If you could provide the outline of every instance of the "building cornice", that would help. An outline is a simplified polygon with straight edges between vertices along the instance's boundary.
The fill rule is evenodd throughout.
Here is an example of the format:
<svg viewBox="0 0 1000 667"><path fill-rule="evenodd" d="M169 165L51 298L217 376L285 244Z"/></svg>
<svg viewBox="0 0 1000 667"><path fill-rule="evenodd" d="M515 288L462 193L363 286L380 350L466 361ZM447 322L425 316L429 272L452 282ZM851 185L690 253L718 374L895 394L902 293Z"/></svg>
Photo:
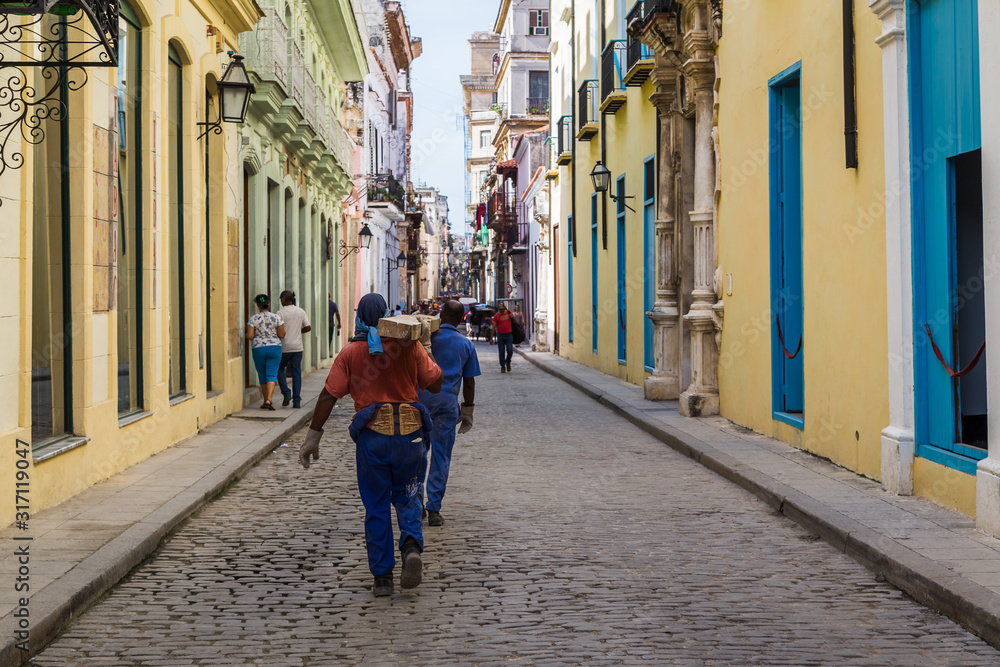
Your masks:
<svg viewBox="0 0 1000 667"><path fill-rule="evenodd" d="M506 21L507 15L509 11L511 3L511 0L501 0L501 1L497 17L492 31L497 34L502 33L503 26Z"/></svg>
<svg viewBox="0 0 1000 667"><path fill-rule="evenodd" d="M259 20L264 17L264 12L255 0L209 0L209 6L225 20L226 26L236 34L252 30Z"/></svg>

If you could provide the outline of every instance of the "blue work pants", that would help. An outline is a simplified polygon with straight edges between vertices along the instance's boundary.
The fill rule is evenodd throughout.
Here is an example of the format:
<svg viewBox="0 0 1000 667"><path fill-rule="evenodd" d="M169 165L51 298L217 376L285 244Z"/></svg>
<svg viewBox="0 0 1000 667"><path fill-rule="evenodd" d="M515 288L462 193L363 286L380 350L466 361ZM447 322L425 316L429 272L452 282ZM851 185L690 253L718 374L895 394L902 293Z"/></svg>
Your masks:
<svg viewBox="0 0 1000 667"><path fill-rule="evenodd" d="M422 550L422 478L427 465L425 445L418 432L408 436L385 436L365 427L356 434L356 458L359 492L366 511L365 536L370 571L375 576L391 574L395 565L395 549L390 505L395 507L400 534L399 547L411 536Z"/></svg>
<svg viewBox="0 0 1000 667"><path fill-rule="evenodd" d="M301 403L301 390L302 380L301 363L304 352L290 352L288 353L282 353L277 376L277 381L281 392L283 396L288 396L291 394L295 404ZM289 391L286 380L286 368L290 369L292 377L292 392Z"/></svg>
<svg viewBox="0 0 1000 667"><path fill-rule="evenodd" d="M503 334L497 334L497 345L499 353L500 366L503 367L509 366L513 355L513 333L505 333Z"/></svg>
<svg viewBox="0 0 1000 667"><path fill-rule="evenodd" d="M434 414L430 438L431 444L431 455L430 466L427 481L427 498L426 509L433 511L440 511L447 484L453 448L455 444L458 413L441 414Z"/></svg>

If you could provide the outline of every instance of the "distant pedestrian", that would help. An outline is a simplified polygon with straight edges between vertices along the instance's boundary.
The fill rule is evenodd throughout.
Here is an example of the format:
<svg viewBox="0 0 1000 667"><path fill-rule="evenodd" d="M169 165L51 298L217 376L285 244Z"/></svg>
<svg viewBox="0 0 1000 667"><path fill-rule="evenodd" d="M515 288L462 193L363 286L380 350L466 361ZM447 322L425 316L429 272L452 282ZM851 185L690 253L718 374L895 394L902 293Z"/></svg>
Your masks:
<svg viewBox="0 0 1000 667"><path fill-rule="evenodd" d="M341 323L341 317L337 303L333 301L330 293L328 293L329 327L329 339L328 343L331 349L331 353L332 355L333 341L335 329L338 335L342 328Z"/></svg>
<svg viewBox="0 0 1000 667"><path fill-rule="evenodd" d="M475 378L481 374L478 358L474 344L459 332L457 328L464 316L464 307L459 301L447 301L441 310L441 322L439 330L431 336L433 357L443 372L443 386L440 393L434 394L424 391L419 393L419 400L430 412L433 424L430 435L431 447L431 459L426 487L427 495L426 510L429 526L441 526L445 522L440 512L449 474L451 458L456 438L456 428L460 423L459 433L465 433L472 428L475 402ZM459 405L459 391L461 387L463 402Z"/></svg>
<svg viewBox="0 0 1000 667"><path fill-rule="evenodd" d="M311 324L305 311L296 305L296 293L286 290L281 293L279 297L282 307L277 314L284 321L286 333L282 341L282 354L277 376L278 382L283 398L282 406L287 407L291 401L294 409L300 408L301 400L302 373L301 366L304 349L303 340L303 334L311 331ZM292 387L290 392L286 379L286 368L292 375Z"/></svg>
<svg viewBox="0 0 1000 667"><path fill-rule="evenodd" d="M277 314L270 312L270 298L265 294L259 294L253 299L259 311L249 319L246 328L246 339L251 342L253 358L263 399L261 409L275 410L272 399L282 355L282 339L285 335L284 322Z"/></svg>
<svg viewBox="0 0 1000 667"><path fill-rule="evenodd" d="M511 361L513 354L513 319L511 314L507 310L506 304L502 302L499 304L497 314L493 316L493 324L495 325L497 346L498 348L501 373L506 373L511 371Z"/></svg>
<svg viewBox="0 0 1000 667"><path fill-rule="evenodd" d="M365 536L369 568L374 578L373 592L376 597L392 595L395 562L391 507L395 507L400 533L399 548L402 561L400 584L405 590L421 583L423 546L420 491L427 465L426 450L432 420L425 407L418 403L418 391L423 388L433 393L441 390L443 374L425 349L431 345L429 324L422 325L421 344L379 337L377 331L378 321L389 313L382 295L372 293L364 296L358 303L354 337L336 358L316 405L308 434L299 452L300 463L306 468L319 457L319 444L325 423L338 400L349 394L354 401L355 415L348 431L356 444L356 467L359 491L365 510Z"/></svg>
<svg viewBox="0 0 1000 667"><path fill-rule="evenodd" d="M514 321L518 327L520 327L521 332L525 331L524 330L524 320L523 316L521 312L519 303L514 303L514 309L512 315ZM515 346L519 348L522 341L517 340L518 337L514 331L515 335Z"/></svg>
<svg viewBox="0 0 1000 667"><path fill-rule="evenodd" d="M470 337L479 338L481 322L482 322L482 313L477 309L475 304L470 305L470 311L468 317L468 332Z"/></svg>

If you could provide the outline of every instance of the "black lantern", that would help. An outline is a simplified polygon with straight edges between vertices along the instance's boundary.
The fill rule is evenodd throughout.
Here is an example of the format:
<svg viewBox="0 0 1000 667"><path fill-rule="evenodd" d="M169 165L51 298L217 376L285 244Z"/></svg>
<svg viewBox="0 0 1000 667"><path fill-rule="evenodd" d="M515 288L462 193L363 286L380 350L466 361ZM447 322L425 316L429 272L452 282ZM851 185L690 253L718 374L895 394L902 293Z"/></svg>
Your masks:
<svg viewBox="0 0 1000 667"><path fill-rule="evenodd" d="M341 240L340 253L341 257L340 264L349 256L357 252L361 249L369 249L373 235L366 222L364 223L358 235L358 246L347 245L345 241Z"/></svg>
<svg viewBox="0 0 1000 667"><path fill-rule="evenodd" d="M611 174L610 170L598 160L590 175L593 182L595 192L602 193L608 192L610 186Z"/></svg>
<svg viewBox="0 0 1000 667"><path fill-rule="evenodd" d="M220 94L221 117L222 121L232 123L244 123L246 118L250 97L255 91L255 87L250 81L248 74L243 63L243 56L233 55L226 72L218 83Z"/></svg>
<svg viewBox="0 0 1000 667"><path fill-rule="evenodd" d="M596 165L590 175L593 181L595 192L602 193L606 193L610 190L611 173L606 166L603 165L601 161L597 161ZM621 199L624 200L634 198L634 196L621 196L614 194L610 194L611 199L616 203ZM623 205L629 210L636 212L626 203Z"/></svg>
<svg viewBox="0 0 1000 667"><path fill-rule="evenodd" d="M243 62L243 56L237 55L230 52L231 60L222 78L217 83L220 99L220 113L217 121L208 121L197 124L205 128L199 138L203 138L210 132L217 134L222 134L222 122L242 124L246 118L250 97L255 91L255 87L250 81Z"/></svg>
<svg viewBox="0 0 1000 667"><path fill-rule="evenodd" d="M367 223L365 223L362 228L359 232L359 248L369 249L373 235L369 228Z"/></svg>
<svg viewBox="0 0 1000 667"><path fill-rule="evenodd" d="M401 251L400 251L399 255L396 257L397 265L401 266L406 263L407 259L407 257L405 253Z"/></svg>

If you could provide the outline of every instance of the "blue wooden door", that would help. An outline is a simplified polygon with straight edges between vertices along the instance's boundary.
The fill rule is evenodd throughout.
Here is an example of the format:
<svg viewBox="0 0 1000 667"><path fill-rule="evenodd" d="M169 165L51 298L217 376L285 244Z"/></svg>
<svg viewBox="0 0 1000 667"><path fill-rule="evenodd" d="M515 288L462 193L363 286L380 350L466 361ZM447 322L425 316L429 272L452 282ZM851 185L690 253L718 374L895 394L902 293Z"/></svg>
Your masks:
<svg viewBox="0 0 1000 667"><path fill-rule="evenodd" d="M573 342L574 338L574 322L575 318L574 307L574 277L573 273L574 263L574 241L572 237L572 231L568 235L567 269L568 309L568 316L567 329L569 342ZM567 229L572 230L573 225L573 217L569 215L568 220Z"/></svg>
<svg viewBox="0 0 1000 667"><path fill-rule="evenodd" d="M617 182L618 197L617 202L617 278L618 310L618 357L619 363L626 364L627 356L627 296L626 263L625 206L625 176L620 176Z"/></svg>
<svg viewBox="0 0 1000 667"><path fill-rule="evenodd" d="M597 205L597 195L595 192L591 198L591 274L592 282L591 288L592 302L592 350L595 355L598 351L599 326L598 328L598 304L599 300L598 283L598 238Z"/></svg>
<svg viewBox="0 0 1000 667"><path fill-rule="evenodd" d="M804 408L804 369L802 247L802 121L800 93L800 68L796 66L771 81L771 238L772 374L773 409L777 417L801 427Z"/></svg>
<svg viewBox="0 0 1000 667"><path fill-rule="evenodd" d="M956 210L968 197L964 185L956 188L956 169L965 162L962 158L981 148L979 76L978 20L976 0L926 0L913 4L909 17L911 34L909 39L912 142L914 337L914 375L917 454L970 473L975 473L975 460L986 455L961 446L960 382L952 378L934 352L935 345L946 362L954 368L962 359L957 328L959 321Z"/></svg>

